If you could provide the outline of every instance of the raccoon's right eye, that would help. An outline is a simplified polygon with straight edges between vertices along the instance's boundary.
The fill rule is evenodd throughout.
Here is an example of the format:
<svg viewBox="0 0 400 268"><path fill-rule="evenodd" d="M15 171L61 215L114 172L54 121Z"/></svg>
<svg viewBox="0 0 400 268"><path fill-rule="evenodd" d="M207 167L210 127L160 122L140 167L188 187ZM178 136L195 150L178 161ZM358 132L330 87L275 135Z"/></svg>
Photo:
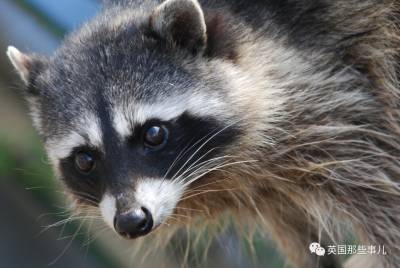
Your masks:
<svg viewBox="0 0 400 268"><path fill-rule="evenodd" d="M75 161L75 166L78 171L82 173L87 174L91 172L94 168L95 166L95 162L94 157L90 154L86 152L79 152L77 153L76 153L74 161Z"/></svg>

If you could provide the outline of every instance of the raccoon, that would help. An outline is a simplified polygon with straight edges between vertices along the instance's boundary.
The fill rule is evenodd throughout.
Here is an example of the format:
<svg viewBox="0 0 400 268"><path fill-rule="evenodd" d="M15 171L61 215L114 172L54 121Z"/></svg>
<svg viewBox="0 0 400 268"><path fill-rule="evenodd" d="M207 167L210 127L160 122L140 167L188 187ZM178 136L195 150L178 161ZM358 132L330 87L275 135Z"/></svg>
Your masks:
<svg viewBox="0 0 400 268"><path fill-rule="evenodd" d="M158 228L168 230L168 222L191 226L200 219L211 224L223 214L229 213L238 225L259 225L272 236L293 267L343 267L333 254L322 256L311 255L307 246L314 241L322 245L344 241L341 232L343 223L352 225L361 243L386 246L387 256L360 256L348 265L366 267L365 259L371 267L400 267L400 187L399 26L399 4L394 0L263 0L145 0L131 0L108 4L101 14L65 39L60 48L50 58L24 53L10 46L8 56L25 84L25 93L35 126L41 137L56 174L79 205L98 208L106 223L121 236L130 239L147 235ZM173 219L181 216L179 223Z"/></svg>

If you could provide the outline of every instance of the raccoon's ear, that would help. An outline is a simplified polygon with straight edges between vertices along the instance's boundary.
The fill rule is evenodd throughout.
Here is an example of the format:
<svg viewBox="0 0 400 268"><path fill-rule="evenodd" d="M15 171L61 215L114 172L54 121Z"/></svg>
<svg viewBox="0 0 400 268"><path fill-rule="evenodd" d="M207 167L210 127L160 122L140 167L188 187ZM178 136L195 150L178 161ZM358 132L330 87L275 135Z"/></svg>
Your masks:
<svg viewBox="0 0 400 268"><path fill-rule="evenodd" d="M197 0L168 0L155 8L155 9L150 17L150 28L159 36L167 41L170 45L177 45L189 49L192 53L197 53L205 49L207 39L205 18L201 7Z"/></svg>
<svg viewBox="0 0 400 268"><path fill-rule="evenodd" d="M16 48L12 46L8 46L7 55L20 77L26 86L30 86L33 82L38 73L42 71L46 63L44 59L38 57L33 55L27 55L21 52Z"/></svg>

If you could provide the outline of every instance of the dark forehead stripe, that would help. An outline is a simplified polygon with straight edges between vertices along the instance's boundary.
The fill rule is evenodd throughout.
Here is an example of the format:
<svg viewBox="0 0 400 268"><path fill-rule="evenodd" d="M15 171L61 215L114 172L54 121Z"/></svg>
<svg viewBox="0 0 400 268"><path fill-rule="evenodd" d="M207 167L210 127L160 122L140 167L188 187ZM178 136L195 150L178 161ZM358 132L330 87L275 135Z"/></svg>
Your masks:
<svg viewBox="0 0 400 268"><path fill-rule="evenodd" d="M113 111L111 103L107 100L108 97L104 94L98 94L97 105L97 113L100 120L101 129L102 133L104 152L107 153L107 151L110 146L111 145L118 144L117 133L113 126L113 119L112 111Z"/></svg>

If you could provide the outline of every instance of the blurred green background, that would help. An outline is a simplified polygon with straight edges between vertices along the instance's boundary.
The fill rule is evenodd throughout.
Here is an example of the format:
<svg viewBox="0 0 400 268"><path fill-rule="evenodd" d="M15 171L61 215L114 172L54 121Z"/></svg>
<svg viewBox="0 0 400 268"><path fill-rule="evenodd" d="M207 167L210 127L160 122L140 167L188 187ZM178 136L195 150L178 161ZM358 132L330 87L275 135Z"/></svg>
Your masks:
<svg viewBox="0 0 400 268"><path fill-rule="evenodd" d="M21 85L16 74L7 59L5 52L8 45L13 45L25 52L33 52L48 55L54 51L66 33L75 29L84 21L89 19L101 10L100 1L90 0L0 0L0 183L0 268L28 267L32 268L55 267L93 268L114 267L173 267L178 265L181 256L177 249L178 245L163 253L155 253L156 258L147 264L140 264L131 253L135 247L134 243L120 239L110 231L105 231L102 223L83 223L77 221L50 228L45 227L69 217L66 211L68 204L65 200L63 190L54 178L38 137L33 128L20 90ZM211 267L283 267L282 261L271 244L256 235L253 245L256 252L250 255L247 249L252 247L241 241L233 231L227 230L212 243L206 262L198 263L189 261L188 266ZM174 243L179 244L187 238L183 233Z"/></svg>

